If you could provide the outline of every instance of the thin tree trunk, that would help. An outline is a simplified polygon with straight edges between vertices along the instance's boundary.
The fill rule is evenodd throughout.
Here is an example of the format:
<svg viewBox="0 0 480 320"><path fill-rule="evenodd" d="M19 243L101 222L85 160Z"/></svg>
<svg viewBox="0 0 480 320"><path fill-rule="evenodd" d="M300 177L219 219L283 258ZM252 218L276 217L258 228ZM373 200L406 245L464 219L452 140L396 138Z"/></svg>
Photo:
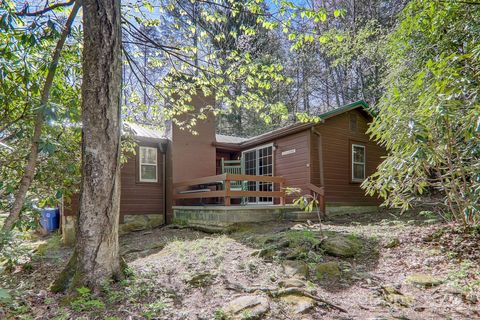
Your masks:
<svg viewBox="0 0 480 320"><path fill-rule="evenodd" d="M47 73L41 96L40 105L36 113L34 124L34 130L31 142L30 151L27 164L24 171L14 202L8 216L5 221L2 227L2 232L8 232L12 230L16 222L19 220L21 211L25 202L26 196L32 182L37 163L39 143L44 122L44 117L43 110L49 99L51 89L57 68L61 52L67 37L70 33L71 27L81 5L78 0L74 5L65 25L65 27L57 44L52 56L52 60ZM2 249L2 244L0 244L0 252Z"/></svg>
<svg viewBox="0 0 480 320"><path fill-rule="evenodd" d="M77 238L75 250L68 265L50 289L58 292L84 285L97 291L104 281L121 279L123 275L120 261L118 237L120 190L120 142L121 78L122 74L121 53L120 0L84 0L83 7L84 42L83 61L82 110L83 135L82 154L82 178L79 217L78 215Z"/></svg>

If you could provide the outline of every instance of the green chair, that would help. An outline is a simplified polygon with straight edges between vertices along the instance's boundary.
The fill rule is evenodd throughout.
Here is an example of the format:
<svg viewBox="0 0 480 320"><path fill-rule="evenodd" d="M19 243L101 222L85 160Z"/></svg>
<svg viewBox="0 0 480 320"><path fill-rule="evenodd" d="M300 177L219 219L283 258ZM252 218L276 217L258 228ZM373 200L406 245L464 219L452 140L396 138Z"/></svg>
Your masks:
<svg viewBox="0 0 480 320"><path fill-rule="evenodd" d="M234 160L225 160L223 157L221 160L221 173L233 174L237 174L244 175L245 173L245 169L243 158ZM231 181L230 188L233 191L243 191L247 190L247 186L246 181ZM242 196L241 204L245 203L244 198Z"/></svg>

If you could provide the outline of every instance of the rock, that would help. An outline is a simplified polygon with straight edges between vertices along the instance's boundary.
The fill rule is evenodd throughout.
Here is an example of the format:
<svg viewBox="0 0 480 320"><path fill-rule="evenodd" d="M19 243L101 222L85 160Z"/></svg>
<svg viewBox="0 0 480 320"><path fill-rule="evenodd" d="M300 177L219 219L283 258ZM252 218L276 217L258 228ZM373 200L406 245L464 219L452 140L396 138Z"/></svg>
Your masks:
<svg viewBox="0 0 480 320"><path fill-rule="evenodd" d="M121 235L127 233L134 231L139 231L147 229L148 225L148 219L143 215L129 215L124 217L124 223L119 225L119 232Z"/></svg>
<svg viewBox="0 0 480 320"><path fill-rule="evenodd" d="M161 226L164 222L164 216L160 214L150 214L146 215L148 222L148 227L151 228L155 228Z"/></svg>
<svg viewBox="0 0 480 320"><path fill-rule="evenodd" d="M408 307L410 306L413 301L413 298L409 296L402 294L400 291L393 287L388 286L387 286L382 287L382 288L384 300L388 302L393 304L397 304L401 306Z"/></svg>
<svg viewBox="0 0 480 320"><path fill-rule="evenodd" d="M148 214L144 215L128 215L124 217L124 222L119 225L119 231L120 235L135 231L140 231L157 227L164 223L164 216L160 214Z"/></svg>
<svg viewBox="0 0 480 320"><path fill-rule="evenodd" d="M289 288L295 287L299 288L306 287L306 283L303 281L299 279L295 278L291 278L287 279L284 279L279 281L278 285L280 286L278 287Z"/></svg>
<svg viewBox="0 0 480 320"><path fill-rule="evenodd" d="M198 273L189 278L189 279L185 282L194 287L203 287L209 285L214 281L215 275L212 274L208 272L201 272L203 273Z"/></svg>
<svg viewBox="0 0 480 320"><path fill-rule="evenodd" d="M443 281L431 275L427 274L417 273L413 273L415 274L411 274L406 277L406 282L414 285L420 287L427 288L435 286L441 284Z"/></svg>
<svg viewBox="0 0 480 320"><path fill-rule="evenodd" d="M397 288L389 286L384 286L380 289L382 289L383 293L388 294L401 294L401 292Z"/></svg>
<svg viewBox="0 0 480 320"><path fill-rule="evenodd" d="M251 252L250 256L257 257L258 257L261 251L259 250L255 250Z"/></svg>
<svg viewBox="0 0 480 320"><path fill-rule="evenodd" d="M308 266L305 262L296 260L287 260L282 263L282 268L285 274L289 277L295 277L300 279L304 279L308 278L309 272Z"/></svg>
<svg viewBox="0 0 480 320"><path fill-rule="evenodd" d="M340 266L339 268L339 263L334 261L330 261L330 262L319 263L315 268L315 275L318 280L332 280L340 277L341 275Z"/></svg>
<svg viewBox="0 0 480 320"><path fill-rule="evenodd" d="M389 240L384 244L384 248L394 248L400 245L400 240L397 238L393 238Z"/></svg>
<svg viewBox="0 0 480 320"><path fill-rule="evenodd" d="M351 236L349 237L341 235L330 235L322 242L321 246L327 254L338 257L352 257L359 253L362 249L362 245L359 239Z"/></svg>
<svg viewBox="0 0 480 320"><path fill-rule="evenodd" d="M269 311L270 308L268 299L265 297L253 295L248 295L244 296L241 296L231 301L223 308L224 312L234 320L247 319L257 319L259 318Z"/></svg>
<svg viewBox="0 0 480 320"><path fill-rule="evenodd" d="M290 241L286 240L281 241L279 244L278 242L277 248L286 248L290 246Z"/></svg>
<svg viewBox="0 0 480 320"><path fill-rule="evenodd" d="M269 247L261 250L260 251L258 254L258 256L266 260L273 260L273 259L277 254L277 249L276 251L275 247Z"/></svg>
<svg viewBox="0 0 480 320"><path fill-rule="evenodd" d="M45 298L48 294L46 290L41 290L37 293L37 297L41 298Z"/></svg>
<svg viewBox="0 0 480 320"><path fill-rule="evenodd" d="M309 249L303 246L299 246L295 248L286 255L286 259L289 260L303 260L307 258L308 258L309 250Z"/></svg>
<svg viewBox="0 0 480 320"><path fill-rule="evenodd" d="M314 251L309 250L306 260L309 261L318 263L323 262L324 262L324 257L320 254Z"/></svg>
<svg viewBox="0 0 480 320"><path fill-rule="evenodd" d="M296 295L287 295L282 297L279 299L292 307L295 314L301 314L311 309L315 306L316 302L312 299L308 297Z"/></svg>
<svg viewBox="0 0 480 320"><path fill-rule="evenodd" d="M479 300L476 294L472 292L468 293L465 297L465 300L470 303L472 304L476 304L478 301Z"/></svg>

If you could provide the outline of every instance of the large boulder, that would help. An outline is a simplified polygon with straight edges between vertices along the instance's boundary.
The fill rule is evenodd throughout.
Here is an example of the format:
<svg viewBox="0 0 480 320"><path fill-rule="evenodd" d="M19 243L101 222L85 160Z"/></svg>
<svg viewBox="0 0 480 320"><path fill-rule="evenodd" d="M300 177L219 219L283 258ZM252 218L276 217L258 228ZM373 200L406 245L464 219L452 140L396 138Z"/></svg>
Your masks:
<svg viewBox="0 0 480 320"><path fill-rule="evenodd" d="M305 279L308 278L309 273L309 269L307 263L297 260L285 260L287 261L283 261L282 266L283 271L288 277L292 277L301 279Z"/></svg>
<svg viewBox="0 0 480 320"><path fill-rule="evenodd" d="M291 294L292 295L281 296L280 300L290 306L290 307L295 314L301 314L306 312L313 308L315 306L316 302L314 299L307 297L299 295L295 295Z"/></svg>
<svg viewBox="0 0 480 320"><path fill-rule="evenodd" d="M352 257L360 253L362 249L362 245L361 241L357 238L353 236L347 236L336 234L334 235L330 235L323 241L321 246L327 254L338 257L345 258Z"/></svg>
<svg viewBox="0 0 480 320"><path fill-rule="evenodd" d="M341 275L341 271L339 265L339 263L335 261L329 261L331 262L319 263L315 268L315 275L318 280L333 280L339 278Z"/></svg>
<svg viewBox="0 0 480 320"><path fill-rule="evenodd" d="M246 296L241 296L229 302L223 309L223 310L231 319L235 320L258 319L268 312L270 308L268 299L266 297L254 295L244 295Z"/></svg>
<svg viewBox="0 0 480 320"><path fill-rule="evenodd" d="M122 235L130 232L139 231L155 228L161 226L164 222L164 216L160 214L147 214L143 215L125 215L123 223L119 225L119 231L120 235Z"/></svg>
<svg viewBox="0 0 480 320"><path fill-rule="evenodd" d="M122 234L128 233L134 231L139 231L144 230L148 228L148 219L146 216L142 215L129 215L124 217L124 221L123 224L120 224L119 229L119 233Z"/></svg>
<svg viewBox="0 0 480 320"><path fill-rule="evenodd" d="M164 215L160 214L150 214L146 215L148 222L148 227L151 228L155 228L160 226L164 224L165 223L164 219Z"/></svg>

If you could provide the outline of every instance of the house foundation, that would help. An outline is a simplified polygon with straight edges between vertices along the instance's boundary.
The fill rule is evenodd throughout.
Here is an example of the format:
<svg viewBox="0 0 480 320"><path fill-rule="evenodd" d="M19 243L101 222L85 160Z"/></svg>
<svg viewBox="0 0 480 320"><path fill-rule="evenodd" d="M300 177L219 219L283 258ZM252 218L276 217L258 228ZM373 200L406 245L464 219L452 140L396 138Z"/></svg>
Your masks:
<svg viewBox="0 0 480 320"><path fill-rule="evenodd" d="M173 206L173 223L184 225L202 230L216 232L222 232L234 230L239 225L247 223L257 223L275 221L303 221L310 220L315 221L317 217L315 212L310 213L301 211L296 207L292 206L270 205L250 205L246 206Z"/></svg>
<svg viewBox="0 0 480 320"><path fill-rule="evenodd" d="M119 228L119 235L122 235L131 232L146 230L152 229L164 225L165 223L165 218L163 214L140 214L138 215L128 215L124 216L123 223L120 223ZM76 229L77 217L64 215L62 219L61 229L63 242L65 246L73 246L75 242L76 238Z"/></svg>

